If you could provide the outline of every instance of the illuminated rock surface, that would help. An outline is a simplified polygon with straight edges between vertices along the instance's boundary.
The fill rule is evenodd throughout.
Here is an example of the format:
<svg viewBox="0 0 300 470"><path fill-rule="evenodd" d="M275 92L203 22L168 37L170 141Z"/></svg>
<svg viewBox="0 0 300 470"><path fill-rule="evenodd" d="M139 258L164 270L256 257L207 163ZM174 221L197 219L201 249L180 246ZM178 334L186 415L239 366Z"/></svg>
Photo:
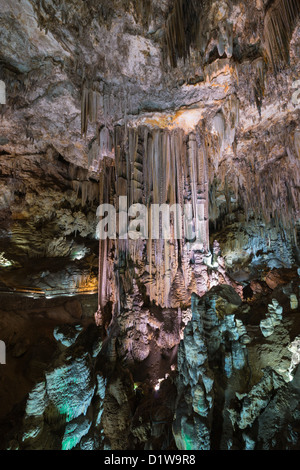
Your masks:
<svg viewBox="0 0 300 470"><path fill-rule="evenodd" d="M108 1L0 0L0 114L0 339L6 343L6 364L1 366L0 409L0 447L4 449L139 449L234 449L300 449L299 381L300 345L299 295L300 257L299 247L300 185L300 0L258 0L254 2L235 0L118 0ZM171 216L170 239L156 238L150 230L144 239L138 237L139 211L130 213L130 233L136 238L120 239L119 226L115 238L98 241L100 217L95 216L100 203L112 204L121 218L133 204L144 205L150 229L166 227L150 217L152 204L188 206L186 221ZM195 230L196 241L175 234ZM119 197L128 198L123 207Z"/></svg>

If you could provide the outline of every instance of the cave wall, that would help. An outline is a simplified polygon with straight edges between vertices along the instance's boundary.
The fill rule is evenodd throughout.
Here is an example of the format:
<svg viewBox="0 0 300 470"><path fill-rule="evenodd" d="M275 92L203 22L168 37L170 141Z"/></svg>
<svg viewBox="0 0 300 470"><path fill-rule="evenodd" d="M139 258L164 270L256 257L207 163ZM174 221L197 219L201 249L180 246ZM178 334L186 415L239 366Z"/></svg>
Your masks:
<svg viewBox="0 0 300 470"><path fill-rule="evenodd" d="M5 432L1 447L15 449L206 449L299 449L298 383L299 329L299 180L300 176L299 79L299 0L254 1L128 0L103 1L0 0L1 14L0 81L5 84L5 99L1 98L0 167L0 293L3 300L0 319L2 339L7 345L7 365L3 377L1 427ZM120 196L127 197L127 207L142 203L150 216L150 204L191 204L187 225L196 229L200 244L174 237L176 221L171 224L172 239L98 239L97 207L102 203L115 205L119 216L123 209L118 206ZM41 340L40 350L31 329ZM17 375L23 370L19 388Z"/></svg>

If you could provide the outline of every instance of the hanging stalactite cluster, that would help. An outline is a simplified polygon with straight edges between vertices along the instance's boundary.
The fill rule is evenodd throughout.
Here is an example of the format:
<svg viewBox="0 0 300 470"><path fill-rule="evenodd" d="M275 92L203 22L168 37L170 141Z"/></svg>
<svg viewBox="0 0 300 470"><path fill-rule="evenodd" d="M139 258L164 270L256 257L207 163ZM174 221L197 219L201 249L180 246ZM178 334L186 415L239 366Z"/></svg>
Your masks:
<svg viewBox="0 0 300 470"><path fill-rule="evenodd" d="M150 300L166 308L173 308L187 301L191 292L204 293L210 281L204 259L209 253L209 221L219 223L220 217L231 223L235 220L234 210L244 211L246 223L249 218L267 227L272 226L285 236L296 238L296 220L300 213L299 192L300 173L297 163L298 142L297 131L293 140L282 141L283 154L265 142L260 142L255 151L267 155L264 167L258 166L253 152L243 159L237 158L233 162L236 131L239 121L239 100L232 94L212 120L212 128L210 134L205 127L186 134L181 129L171 130L145 127L115 126L113 139L109 132L102 137L114 152L114 159L110 158L110 164L115 166L115 179L102 177L101 192L107 194L106 200L114 201L119 212L126 211L134 204L146 206L149 224L147 237L119 239L117 234L117 241L101 242L102 260L114 250L117 269L116 276L117 292L129 292L138 272ZM151 208L152 204L179 204L184 214L184 204L190 204L191 211L184 221L179 223L182 236L178 239L174 236L179 220L171 219L171 236L169 240L152 238L152 227ZM188 227L199 228L202 242L196 246L184 237ZM126 208L119 209L118 202L120 195L127 198ZM131 215L131 222L140 220L137 215ZM180 289L182 295L179 300L174 293ZM103 283L100 291L106 288ZM290 181L288 185L282 181Z"/></svg>
<svg viewBox="0 0 300 470"><path fill-rule="evenodd" d="M172 67L176 67L178 59L187 59L190 54L190 49L197 41L201 33L201 13L206 5L207 1L203 0L197 2L193 0L175 0L173 9L167 20L166 27L166 41L169 58Z"/></svg>
<svg viewBox="0 0 300 470"><path fill-rule="evenodd" d="M114 192L119 216L122 209L117 205L121 196L128 198L125 211L135 204L141 204L147 208L148 232L146 238L132 239L129 234L124 240L118 237L123 234L118 232L116 241L100 241L101 250L111 250L111 243L115 244L115 251L118 261L117 284L123 286L124 292L130 291L136 272L130 270L130 265L142 268L149 266L143 273L147 294L156 304L168 307L170 302L170 293L178 279L178 270L184 274L186 287L192 283L190 267L190 258L197 265L194 257L207 255L209 248L208 217L208 191L207 168L205 149L199 143L199 139L193 134L187 137L180 129L175 131L151 130L146 127L128 128L126 141L124 126L116 126L114 134L115 164L115 180L113 184L111 178L101 177L100 186L100 194L110 194L105 200L112 200ZM168 234L164 236L162 230L162 219L158 221L152 218L152 209L154 204L171 206L180 205L182 218L179 220L175 214L170 212L170 226ZM191 234L191 229L198 241L196 246L185 238L187 231ZM152 238L152 230L155 223L159 225L159 238ZM187 203L192 208L185 219L185 207ZM183 297L187 296L188 287L186 293L182 292ZM131 224L136 219L131 216ZM100 293L104 288L101 283ZM102 275L100 283L104 282ZM205 287L201 285L199 291ZM203 268L203 263L199 262Z"/></svg>
<svg viewBox="0 0 300 470"><path fill-rule="evenodd" d="M133 15L136 21L137 22L141 22L144 27L148 28L153 13L153 9L152 0L129 0L125 0L124 5L126 11L129 7L128 3L131 4L132 10Z"/></svg>
<svg viewBox="0 0 300 470"><path fill-rule="evenodd" d="M100 106L100 94L98 90L88 84L88 82L85 82L82 89L81 106L81 132L82 136L86 135L88 128L88 123L96 124L97 120L98 113Z"/></svg>
<svg viewBox="0 0 300 470"><path fill-rule="evenodd" d="M99 192L98 183L90 179L88 174L88 170L78 167L74 165L70 164L68 171L69 178L70 178L72 183L72 187L76 194L77 198L81 196L81 204L83 208L87 203L91 205L99 200Z"/></svg>
<svg viewBox="0 0 300 470"><path fill-rule="evenodd" d="M275 226L277 231L297 243L297 220L300 214L300 203L299 192L300 174L298 160L297 137L298 133L291 130L292 138L288 135L282 142L281 150L271 147L267 140L257 143L255 149L244 158L233 162L231 158L222 160L217 172L210 172L214 177L210 184L210 220L216 222L222 218L229 223L232 203L245 214L245 222L252 219L267 226ZM211 171L214 167L214 160L218 150L218 146L212 149L210 140L209 162ZM256 155L265 155L265 161L263 165ZM276 128L272 131L276 134Z"/></svg>
<svg viewBox="0 0 300 470"><path fill-rule="evenodd" d="M300 177L299 165L293 149L287 148L283 154L276 157L264 168L259 171L255 171L251 180L251 185L249 178L245 183L244 188L240 188L239 192L242 202L246 214L253 215L257 220L261 220L266 224L272 223L277 227L278 231L282 230L290 235L294 236L296 243L296 221L300 211L299 189Z"/></svg>
<svg viewBox="0 0 300 470"><path fill-rule="evenodd" d="M266 49L269 59L275 70L277 70L289 62L289 46L293 32L300 14L300 0L275 0L266 12L264 26L264 33L266 45Z"/></svg>

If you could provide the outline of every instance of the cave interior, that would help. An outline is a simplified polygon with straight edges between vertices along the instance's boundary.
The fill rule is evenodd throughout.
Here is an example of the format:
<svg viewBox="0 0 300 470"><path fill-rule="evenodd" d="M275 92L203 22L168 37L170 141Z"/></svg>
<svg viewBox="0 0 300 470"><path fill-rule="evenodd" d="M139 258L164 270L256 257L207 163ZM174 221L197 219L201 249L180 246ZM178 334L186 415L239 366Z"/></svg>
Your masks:
<svg viewBox="0 0 300 470"><path fill-rule="evenodd" d="M0 0L0 450L198 451L207 450L300 450L300 59L300 0Z"/></svg>

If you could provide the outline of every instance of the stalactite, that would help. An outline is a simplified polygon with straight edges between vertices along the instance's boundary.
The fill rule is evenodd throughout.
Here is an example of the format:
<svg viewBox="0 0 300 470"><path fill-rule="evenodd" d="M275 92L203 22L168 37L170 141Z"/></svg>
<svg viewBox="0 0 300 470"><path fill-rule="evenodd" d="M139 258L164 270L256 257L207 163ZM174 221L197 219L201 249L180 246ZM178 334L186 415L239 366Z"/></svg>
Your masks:
<svg viewBox="0 0 300 470"><path fill-rule="evenodd" d="M90 180L81 181L75 180L73 180L72 183L73 190L75 191L77 199L81 193L81 203L82 207L85 207L87 203L89 204L93 204L94 202L98 200L98 185L97 183Z"/></svg>
<svg viewBox="0 0 300 470"><path fill-rule="evenodd" d="M264 60L262 59L258 59L258 60L254 62L253 66L255 67L255 77L253 82L253 86L254 98L260 117L261 115L261 110L264 96L265 92L266 72L266 65Z"/></svg>
<svg viewBox="0 0 300 470"><path fill-rule="evenodd" d="M132 5L133 12L136 22L141 22L146 29L149 26L152 14L153 7L152 2L151 0L130 0L130 2ZM127 2L128 0L126 0L126 4Z"/></svg>
<svg viewBox="0 0 300 470"><path fill-rule="evenodd" d="M131 286L140 278L150 302L165 308L178 308L184 298L187 303L191 292L203 295L218 274L213 274L211 280L205 260L209 255L209 168L205 132L198 129L187 136L181 129L171 130L152 128L146 126L134 127L124 125L115 127L113 140L115 173L115 182L103 175L105 166L103 161L100 183L100 193L107 197L101 196L100 201L109 200L115 194L117 202L120 196L127 196L127 205L121 209L117 204L118 219L128 215L124 212L133 204L141 203L148 208L148 238L135 240L130 238L120 239L118 235L114 245L115 270L113 277L114 288L117 292L118 304L117 313L137 302ZM162 239L163 218L158 219L159 240L152 236L151 210L153 204L172 206L178 203L182 213L181 219L177 219L174 214L170 214L170 239ZM100 241L99 250L101 261L99 268L99 312L103 310L105 303L109 298L104 286L109 276L106 271L111 269L110 264L105 264L104 257L108 255L110 242ZM188 222L196 233L196 243L187 239L184 222L184 206L190 203L191 209ZM236 121L234 102L229 105L229 115L234 114L231 120ZM175 289L180 289L179 281L184 288L180 294L174 296ZM230 191L227 187L227 198L230 198ZM175 238L180 233L179 239Z"/></svg>
<svg viewBox="0 0 300 470"><path fill-rule="evenodd" d="M114 245L114 241L109 238L102 240L100 237L99 242L99 257L98 280L98 309L95 315L96 322L98 325L102 325L102 316L107 302L111 300L112 290L113 262L111 258L110 253ZM104 163L99 175L99 205L105 204L109 204L113 205L115 192L115 170L113 166L106 165Z"/></svg>
<svg viewBox="0 0 300 470"><path fill-rule="evenodd" d="M86 136L88 128L88 124L89 122L93 124L97 123L97 118L100 105L100 95L99 91L94 89L89 83L90 82L85 81L82 88L81 103L81 132L82 136Z"/></svg>
<svg viewBox="0 0 300 470"><path fill-rule="evenodd" d="M201 33L200 27L201 21L201 13L205 5L205 1L194 2L193 0L175 0L174 6L172 11L168 18L166 25L166 42L170 61L172 68L177 66L178 59L187 59L190 54L190 49L192 45L196 43Z"/></svg>
<svg viewBox="0 0 300 470"><path fill-rule="evenodd" d="M289 62L289 49L290 41L300 13L300 0L275 0L266 12L264 26L264 33L266 45L266 49L269 59L272 64L274 69L276 70L285 64Z"/></svg>

